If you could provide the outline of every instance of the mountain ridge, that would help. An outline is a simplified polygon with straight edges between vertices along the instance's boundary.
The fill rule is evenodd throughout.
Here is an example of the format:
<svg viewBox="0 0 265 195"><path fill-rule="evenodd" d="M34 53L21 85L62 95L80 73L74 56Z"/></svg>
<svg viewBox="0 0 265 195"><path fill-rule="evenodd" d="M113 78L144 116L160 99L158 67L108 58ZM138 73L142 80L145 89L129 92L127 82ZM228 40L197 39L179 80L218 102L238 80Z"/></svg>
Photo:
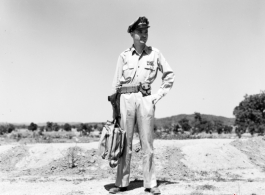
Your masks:
<svg viewBox="0 0 265 195"><path fill-rule="evenodd" d="M174 115L170 117L158 118L155 119L155 124L158 128L168 126L172 126L170 125L177 124L181 119L185 118L189 120L190 122L194 121L194 115L196 114L181 114L177 115ZM207 114L201 114L202 118L207 120L212 121L218 120L223 122L224 125L229 125L227 126L234 125L235 118L230 118L222 116L219 116Z"/></svg>

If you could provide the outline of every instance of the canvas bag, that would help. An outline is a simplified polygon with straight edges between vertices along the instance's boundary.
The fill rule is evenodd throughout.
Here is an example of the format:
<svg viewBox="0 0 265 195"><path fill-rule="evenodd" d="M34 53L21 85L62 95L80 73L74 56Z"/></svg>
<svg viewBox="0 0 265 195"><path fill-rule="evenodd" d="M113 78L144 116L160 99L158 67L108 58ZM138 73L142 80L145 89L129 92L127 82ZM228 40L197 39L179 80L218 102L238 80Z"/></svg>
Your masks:
<svg viewBox="0 0 265 195"><path fill-rule="evenodd" d="M117 120L112 120L114 121L107 121L104 126L102 132L101 137L99 142L99 146L98 151L99 149L99 155L104 159L108 160L109 162L110 167L114 168L115 167L116 167L118 163L118 159L122 156L124 149L124 145L126 137L126 132L120 128L119 124L118 124Z"/></svg>

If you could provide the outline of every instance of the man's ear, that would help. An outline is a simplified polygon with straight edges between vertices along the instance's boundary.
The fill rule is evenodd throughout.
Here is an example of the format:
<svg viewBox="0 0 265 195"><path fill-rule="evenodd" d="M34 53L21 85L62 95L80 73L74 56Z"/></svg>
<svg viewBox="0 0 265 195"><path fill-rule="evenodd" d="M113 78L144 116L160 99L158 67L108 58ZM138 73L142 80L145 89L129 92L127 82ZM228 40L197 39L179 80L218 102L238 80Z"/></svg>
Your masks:
<svg viewBox="0 0 265 195"><path fill-rule="evenodd" d="M130 34L132 38L134 34L134 33L132 31Z"/></svg>

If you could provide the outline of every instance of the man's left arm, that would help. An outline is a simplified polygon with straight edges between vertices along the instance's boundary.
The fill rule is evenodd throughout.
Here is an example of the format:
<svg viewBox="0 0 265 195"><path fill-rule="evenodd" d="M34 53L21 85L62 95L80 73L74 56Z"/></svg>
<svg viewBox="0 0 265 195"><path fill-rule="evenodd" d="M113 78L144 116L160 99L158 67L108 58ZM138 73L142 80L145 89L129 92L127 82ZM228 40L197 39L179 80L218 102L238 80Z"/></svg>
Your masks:
<svg viewBox="0 0 265 195"><path fill-rule="evenodd" d="M175 76L172 69L171 68L162 54L159 52L157 60L158 69L162 72L162 83L157 93L153 94L153 101L155 105L161 98L165 96L172 87L173 85Z"/></svg>

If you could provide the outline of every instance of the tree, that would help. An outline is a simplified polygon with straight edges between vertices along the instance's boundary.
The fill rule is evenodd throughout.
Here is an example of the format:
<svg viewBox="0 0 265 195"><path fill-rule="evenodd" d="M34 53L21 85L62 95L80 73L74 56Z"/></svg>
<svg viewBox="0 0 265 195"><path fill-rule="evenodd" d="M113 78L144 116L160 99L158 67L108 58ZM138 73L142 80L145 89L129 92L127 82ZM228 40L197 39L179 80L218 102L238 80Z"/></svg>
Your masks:
<svg viewBox="0 0 265 195"><path fill-rule="evenodd" d="M230 134L231 133L233 128L232 127L232 126L225 125L224 128L224 133L226 134Z"/></svg>
<svg viewBox="0 0 265 195"><path fill-rule="evenodd" d="M46 131L52 131L52 129L53 123L51 122L47 122L46 125L46 129L45 127Z"/></svg>
<svg viewBox="0 0 265 195"><path fill-rule="evenodd" d="M4 125L0 125L0 135L4 135L6 133L6 129Z"/></svg>
<svg viewBox="0 0 265 195"><path fill-rule="evenodd" d="M248 132L253 136L256 131L256 126L254 122L252 121L248 124L248 128L247 126L248 130Z"/></svg>
<svg viewBox="0 0 265 195"><path fill-rule="evenodd" d="M15 126L12 124L2 124L4 125L0 125L0 135L3 135L7 133L10 133L15 130Z"/></svg>
<svg viewBox="0 0 265 195"><path fill-rule="evenodd" d="M87 125L83 123L79 124L77 127L77 131L82 133L80 134L82 135L84 135L82 136L87 135Z"/></svg>
<svg viewBox="0 0 265 195"><path fill-rule="evenodd" d="M89 135L92 130L92 126L88 124L86 124L86 134Z"/></svg>
<svg viewBox="0 0 265 195"><path fill-rule="evenodd" d="M180 120L179 123L184 131L188 131L192 128L191 127L189 120L186 118L184 118Z"/></svg>
<svg viewBox="0 0 265 195"><path fill-rule="evenodd" d="M12 124L8 124L7 127L7 132L10 133L16 129L14 125Z"/></svg>
<svg viewBox="0 0 265 195"><path fill-rule="evenodd" d="M82 123L77 126L77 130L79 133L80 131L82 135L85 136L89 135L92 130L92 126L88 124L86 124Z"/></svg>
<svg viewBox="0 0 265 195"><path fill-rule="evenodd" d="M37 130L38 126L38 125L32 122L31 122L29 126L28 125L28 130L34 131Z"/></svg>
<svg viewBox="0 0 265 195"><path fill-rule="evenodd" d="M195 121L200 122L202 121L202 117L200 113L196 112L195 111L194 116Z"/></svg>
<svg viewBox="0 0 265 195"><path fill-rule="evenodd" d="M201 127L200 127L202 119L202 117L200 113L196 112L194 113L194 117L193 128L194 126L193 130L193 134L201 132Z"/></svg>
<svg viewBox="0 0 265 195"><path fill-rule="evenodd" d="M244 100L240 102L238 106L235 107L233 113L236 117L235 121L235 125L239 126L240 131L245 132L247 128L251 134L257 133L263 129L265 124L265 93L264 91L259 94L250 95L246 95L244 96Z"/></svg>
<svg viewBox="0 0 265 195"><path fill-rule="evenodd" d="M82 123L81 123L77 125L77 130L78 132L82 132L84 124Z"/></svg>
<svg viewBox="0 0 265 195"><path fill-rule="evenodd" d="M242 125L238 126L236 126L235 131L235 132L240 139L242 135L242 134L246 132L246 128Z"/></svg>
<svg viewBox="0 0 265 195"><path fill-rule="evenodd" d="M72 128L70 124L66 123L65 123L63 127L64 130L67 131L71 131Z"/></svg>
<svg viewBox="0 0 265 195"><path fill-rule="evenodd" d="M263 124L259 126L258 131L258 135L263 136L264 136L265 130L265 125Z"/></svg>
<svg viewBox="0 0 265 195"><path fill-rule="evenodd" d="M214 123L206 118L202 117L202 115L200 113L196 112L194 114L193 128L194 126L193 131L193 133L198 133L206 131L204 132L208 133L211 133L214 125Z"/></svg>
<svg viewBox="0 0 265 195"><path fill-rule="evenodd" d="M171 127L171 131L176 134L177 133L180 131L181 131L181 127L180 124L172 124Z"/></svg>
<svg viewBox="0 0 265 195"><path fill-rule="evenodd" d="M59 131L60 127L57 123L53 123L52 126L52 130L55 131Z"/></svg>
<svg viewBox="0 0 265 195"><path fill-rule="evenodd" d="M213 127L213 123L210 121L204 118L202 118L199 125L198 126L199 133L200 132L206 131L204 132L208 133L211 131L212 131Z"/></svg>
<svg viewBox="0 0 265 195"><path fill-rule="evenodd" d="M213 128L218 134L222 134L224 130L224 126L223 122L219 120L215 120L214 123L214 127Z"/></svg>

